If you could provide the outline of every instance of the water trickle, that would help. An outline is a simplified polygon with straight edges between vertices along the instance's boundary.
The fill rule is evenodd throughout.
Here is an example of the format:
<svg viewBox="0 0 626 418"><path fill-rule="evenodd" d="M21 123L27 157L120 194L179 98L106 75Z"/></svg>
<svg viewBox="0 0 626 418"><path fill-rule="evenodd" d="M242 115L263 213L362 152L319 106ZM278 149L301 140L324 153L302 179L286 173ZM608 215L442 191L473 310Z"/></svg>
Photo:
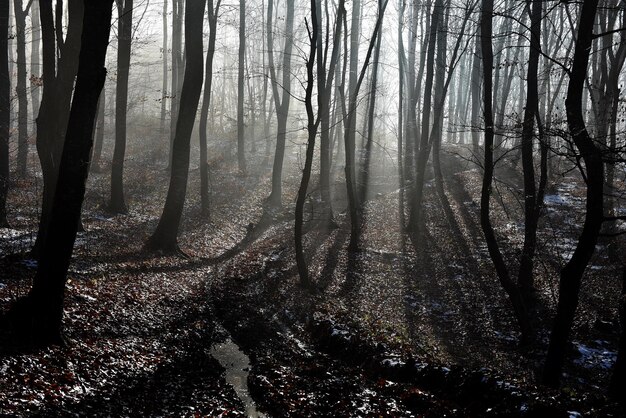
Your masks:
<svg viewBox="0 0 626 418"><path fill-rule="evenodd" d="M240 400L244 403L246 409L246 413L249 418L262 418L266 416L257 410L255 402L250 396L247 383L250 367L250 361L248 357L239 347L239 346L229 338L225 342L213 345L211 349L211 354L225 369L225 379L228 384L232 386Z"/></svg>

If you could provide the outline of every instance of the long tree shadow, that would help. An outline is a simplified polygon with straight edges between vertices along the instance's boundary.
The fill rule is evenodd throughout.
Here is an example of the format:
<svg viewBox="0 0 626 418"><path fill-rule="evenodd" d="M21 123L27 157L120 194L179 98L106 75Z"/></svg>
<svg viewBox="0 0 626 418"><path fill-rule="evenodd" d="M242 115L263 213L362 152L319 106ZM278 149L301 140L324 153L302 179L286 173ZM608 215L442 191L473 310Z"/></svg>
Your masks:
<svg viewBox="0 0 626 418"><path fill-rule="evenodd" d="M326 254L321 272L319 276L317 286L323 291L327 289L332 282L335 270L339 262L339 253L342 248L345 247L347 238L349 235L349 230L345 227L339 229L335 237Z"/></svg>

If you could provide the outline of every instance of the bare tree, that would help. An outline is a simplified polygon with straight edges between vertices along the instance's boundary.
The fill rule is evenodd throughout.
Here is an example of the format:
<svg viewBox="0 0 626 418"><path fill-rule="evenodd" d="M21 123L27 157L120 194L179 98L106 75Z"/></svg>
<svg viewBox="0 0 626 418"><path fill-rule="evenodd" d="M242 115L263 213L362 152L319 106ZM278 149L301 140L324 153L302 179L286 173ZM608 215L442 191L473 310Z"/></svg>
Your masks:
<svg viewBox="0 0 626 418"><path fill-rule="evenodd" d="M573 61L565 104L569 131L585 167L584 173L587 185L586 198L586 212L582 232L572 256L560 272L559 289L559 298L543 373L543 384L556 387L560 384L561 372L567 350L567 343L578 303L578 298L583 274L594 251L603 220L604 211L603 202L604 166L601 151L589 134L587 130L582 109L583 90L586 77L593 34L593 28L599 0L584 0L581 11L577 34Z"/></svg>
<svg viewBox="0 0 626 418"><path fill-rule="evenodd" d="M117 60L117 72L115 126L115 143L111 168L111 197L108 210L113 213L127 213L128 209L124 198L123 175L124 162L126 150L127 134L128 83L129 76L132 35L133 11L133 0L116 0L118 11L118 37Z"/></svg>
<svg viewBox="0 0 626 418"><path fill-rule="evenodd" d="M268 0L266 25L267 29L267 46L269 66L272 90L277 118L277 128L276 147L273 164L272 175L272 189L267 201L270 207L276 208L281 206L282 202L282 174L285 150L286 129L291 97L291 60L293 45L293 34L294 14L295 4L294 0L286 0L287 11L285 21L285 44L283 52L282 73L282 81L280 84L282 91L282 98L279 92L279 85L276 71L274 58L273 29L272 25L274 10L274 0Z"/></svg>
<svg viewBox="0 0 626 418"><path fill-rule="evenodd" d="M310 28L308 21L306 25L310 44L309 55L306 62L307 78L305 97L305 104L307 116L307 129L308 137L306 151L305 163L296 202L295 213L295 224L294 233L296 257L297 266L301 284L305 286L311 285L303 248L303 225L304 205L306 198L308 186L311 174L315 144L315 140L320 122L319 114L316 116L313 109L313 90L315 82L314 73L316 54L318 47L318 32L319 18L317 15L320 0L311 0L311 19Z"/></svg>
<svg viewBox="0 0 626 418"><path fill-rule="evenodd" d="M9 1L0 3L0 227L8 227L6 203L9 186L9 145L10 105L10 83L9 70L8 47L9 7Z"/></svg>
<svg viewBox="0 0 626 418"><path fill-rule="evenodd" d="M481 191L480 220L487 247L501 285L511 301L516 319L521 331L521 342L526 345L532 338L532 333L527 311L519 288L511 278L496 237L490 218L490 199L492 191L494 164L494 128L493 105L493 51L492 47L493 21L493 0L482 0L482 6L480 24L480 41L484 84L483 91L484 115L484 150L483 179Z"/></svg>
<svg viewBox="0 0 626 418"><path fill-rule="evenodd" d="M245 143L244 97L244 80L246 37L246 28L245 26L246 16L245 0L239 0L240 7L239 12L239 41L238 64L237 117L237 146L238 168L241 173L246 173Z"/></svg>
<svg viewBox="0 0 626 418"><path fill-rule="evenodd" d="M64 295L67 273L80 219L81 208L84 196L93 139L93 126L96 114L98 98L106 77L105 58L109 40L113 0L85 1L83 29L78 72L58 174L58 184L55 190L51 212L49 229L42 249L39 263L32 287L27 297L17 300L11 308L10 316L14 330L23 342L38 345L63 344L62 326ZM42 2L42 16L48 11Z"/></svg>
<svg viewBox="0 0 626 418"><path fill-rule="evenodd" d="M156 229L145 246L149 249L169 253L175 253L180 252L177 241L177 236L182 216L188 180L190 156L190 141L202 89L203 73L203 51L202 30L206 0L188 0L185 11L186 66L180 101L180 112L176 122L176 134L173 142L170 181L165 206Z"/></svg>
<svg viewBox="0 0 626 418"><path fill-rule="evenodd" d="M49 225L49 218L57 180L58 169L69 116L72 91L78 67L83 21L83 0L69 0L68 5L68 18L66 36L63 38L63 2L57 2L53 11L52 0L42 0L39 2L40 10L42 40L43 86L42 99L37 120L37 137L36 144L43 175L43 188L42 207L37 236L32 253L37 256L42 245Z"/></svg>
<svg viewBox="0 0 626 418"><path fill-rule="evenodd" d="M209 180L208 176L207 145L207 127L208 113L210 104L213 74L213 60L215 52L215 47L217 31L217 22L221 0L218 0L214 8L213 0L208 0L208 18L210 30L205 68L204 92L203 93L199 127L200 155L200 179L201 211L203 216L208 217L210 209L209 194L208 186Z"/></svg>
<svg viewBox="0 0 626 418"><path fill-rule="evenodd" d="M17 55L17 74L16 91L18 102L18 139L17 172L19 176L24 177L27 173L28 147L28 106L27 81L26 42L26 21L32 1L29 1L25 8L22 0L14 0L14 11L16 35Z"/></svg>

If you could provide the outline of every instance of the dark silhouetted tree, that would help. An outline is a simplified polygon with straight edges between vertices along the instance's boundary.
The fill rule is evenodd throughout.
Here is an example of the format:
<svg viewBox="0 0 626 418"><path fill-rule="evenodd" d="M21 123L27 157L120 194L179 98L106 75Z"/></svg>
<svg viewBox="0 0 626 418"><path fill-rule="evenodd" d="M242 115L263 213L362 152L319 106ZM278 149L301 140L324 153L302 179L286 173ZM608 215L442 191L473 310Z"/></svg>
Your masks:
<svg viewBox="0 0 626 418"><path fill-rule="evenodd" d="M170 181L164 209L156 229L146 244L148 249L169 253L180 252L177 242L177 235L181 220L186 194L190 157L190 141L202 89L203 71L203 51L202 32L206 0L189 0L186 5L185 16L186 64L183 84L181 93L179 115L176 121L176 134L173 142Z"/></svg>
<svg viewBox="0 0 626 418"><path fill-rule="evenodd" d="M203 216L208 217L210 212L208 159L207 150L207 127L208 113L210 105L213 74L213 61L215 50L217 22L221 0L218 0L214 8L213 4L213 0L208 0L208 18L210 30L205 68L205 74L204 87L200 117L199 128L200 162L200 179L201 211Z"/></svg>
<svg viewBox="0 0 626 418"><path fill-rule="evenodd" d="M9 186L9 145L10 105L10 87L8 47L9 7L9 1L0 3L0 227L8 227L7 214L7 197Z"/></svg>
<svg viewBox="0 0 626 418"><path fill-rule="evenodd" d="M128 86L132 38L133 0L116 0L118 11L118 33L117 66L116 101L115 114L115 143L111 168L111 195L108 210L113 213L126 213L128 209L124 198L123 175L124 161L126 152L127 130Z"/></svg>
<svg viewBox="0 0 626 418"><path fill-rule="evenodd" d="M602 226L604 211L603 205L604 165L601 151L587 131L582 107L583 93L593 36L593 29L599 0L584 0L581 11L573 60L565 103L568 127L573 141L583 161L587 188L586 195L586 213L582 231L573 254L560 273L558 303L543 373L543 384L555 387L560 384L562 368L567 351L567 344L577 305L583 275L589 261L594 252L599 233Z"/></svg>
<svg viewBox="0 0 626 418"><path fill-rule="evenodd" d="M84 196L93 139L93 126L96 115L98 99L106 77L105 58L109 40L113 0L85 1L83 29L78 72L58 174L58 182L51 207L50 224L42 247L39 263L32 287L28 295L14 304L10 313L14 328L24 342L39 345L45 345L62 343L62 323L64 298L66 279L80 218L81 208Z"/></svg>

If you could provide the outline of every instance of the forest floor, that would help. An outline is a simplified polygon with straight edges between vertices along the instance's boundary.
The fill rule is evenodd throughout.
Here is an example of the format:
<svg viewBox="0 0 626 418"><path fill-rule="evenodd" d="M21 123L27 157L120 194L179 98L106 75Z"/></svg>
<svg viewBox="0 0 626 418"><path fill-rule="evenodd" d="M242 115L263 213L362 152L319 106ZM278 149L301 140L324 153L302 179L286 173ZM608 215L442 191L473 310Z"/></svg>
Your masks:
<svg viewBox="0 0 626 418"><path fill-rule="evenodd" d="M519 348L510 306L494 275L478 223L480 172L449 149L442 155L448 205L437 196L432 178L427 181L425 234L415 247L401 231L397 178L389 173L373 176L361 251L348 253L349 225L340 201L335 203L337 228L314 228L305 237L309 266L316 288L314 293L299 286L293 250L293 203L299 178L298 161L293 155L285 175L283 209L265 211L263 203L269 192L270 172L265 166L252 167L249 175L238 175L232 166L218 160L211 164L212 203L210 220L200 218L196 168L192 170L179 244L189 257L160 256L143 251L143 244L155 227L164 202L168 175L164 169L150 171L145 161L130 160L126 171L129 214L107 214L108 173L94 173L90 178L83 214L84 232L79 233L68 280L65 311L66 346L23 352L11 348L6 333L0 334L0 414L24 416L445 416L618 416L622 411L603 397L616 354L618 331L616 309L621 277L608 257L609 243L601 243L585 280L562 391L550 391L536 385L554 311L558 269L573 251L585 200L579 180L573 175L561 176L547 194L537 265L537 316L541 321L539 347L533 350ZM39 178L19 180L10 193L11 229L0 229L0 311L5 312L13 301L28 291L37 263L27 255L37 227ZM513 170L501 169L493 217L505 256L514 272L523 232L519 202L520 180ZM344 186L337 179L336 194L340 196ZM310 217L315 213L315 202L308 205Z"/></svg>

